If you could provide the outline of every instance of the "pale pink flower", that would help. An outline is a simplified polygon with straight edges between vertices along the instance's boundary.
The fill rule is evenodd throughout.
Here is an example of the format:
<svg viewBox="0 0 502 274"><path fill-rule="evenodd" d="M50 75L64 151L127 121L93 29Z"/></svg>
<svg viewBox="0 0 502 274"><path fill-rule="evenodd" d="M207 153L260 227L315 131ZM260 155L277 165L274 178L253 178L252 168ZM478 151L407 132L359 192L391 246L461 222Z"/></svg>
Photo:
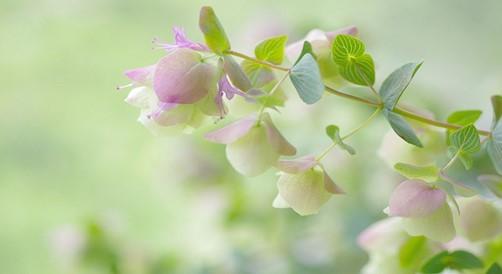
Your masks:
<svg viewBox="0 0 502 274"><path fill-rule="evenodd" d="M243 118L215 131L206 134L206 139L217 143L226 144L226 152L227 158L234 168L239 172L248 176L255 176L264 172L276 163L280 155L294 155L296 150L282 135L277 129L273 123L268 113L263 113L261 117L251 116Z"/></svg>

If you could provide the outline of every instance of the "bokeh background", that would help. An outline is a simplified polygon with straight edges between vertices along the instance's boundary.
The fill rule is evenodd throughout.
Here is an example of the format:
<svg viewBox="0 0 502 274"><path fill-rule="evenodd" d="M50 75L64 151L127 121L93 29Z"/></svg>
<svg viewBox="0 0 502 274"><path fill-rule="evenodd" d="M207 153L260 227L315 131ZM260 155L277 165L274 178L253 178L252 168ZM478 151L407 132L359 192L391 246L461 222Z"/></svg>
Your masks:
<svg viewBox="0 0 502 274"><path fill-rule="evenodd" d="M375 123L349 142L359 150L357 155L350 158L341 152L334 152L325 160L329 173L349 194L334 198L316 216L301 217L290 210L272 209L271 204L276 192L274 170L255 178L243 178L234 172L225 159L223 146L206 143L200 137L204 129L193 136L178 134L165 138L156 137L136 122L137 110L124 103L125 92L117 92L114 86L127 83L121 72L125 69L154 63L163 52L151 50L153 36L171 41L171 26L182 26L194 40L202 40L197 27L199 6L210 5L214 7L235 47L249 52L260 39L279 33L287 33L293 42L313 27L329 30L356 24L376 62L379 82L395 68L406 62L424 60L424 65L404 98L418 107L430 109L440 118L457 109L481 109L485 112L478 126L488 128L490 121L489 95L502 93L502 2L496 0L478 1L458 0L440 1L291 0L215 1L51 0L0 0L0 272L13 274L72 273L138 273L357 273L368 257L355 245L358 233L375 220L382 217L390 189L400 180L378 156L379 145L388 128L381 120ZM328 98L314 107L303 106L291 92L290 101L281 114L274 116L280 129L302 153L321 151L330 142L323 134L324 126L332 122L347 131L369 114L369 109L338 98ZM75 251L85 243L90 247L85 256Z"/></svg>

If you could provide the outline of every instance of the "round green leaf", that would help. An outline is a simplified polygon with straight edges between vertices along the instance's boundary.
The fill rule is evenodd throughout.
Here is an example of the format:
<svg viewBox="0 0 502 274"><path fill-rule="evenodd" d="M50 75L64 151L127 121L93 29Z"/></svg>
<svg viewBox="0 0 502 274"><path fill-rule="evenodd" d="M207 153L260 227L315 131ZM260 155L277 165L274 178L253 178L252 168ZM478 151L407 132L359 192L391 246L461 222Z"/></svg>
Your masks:
<svg viewBox="0 0 502 274"><path fill-rule="evenodd" d="M312 104L318 101L321 97L324 91L324 85L322 81L319 68L315 60L311 54L305 54L302 58L296 65L291 68L290 74L290 78L301 99L308 104Z"/></svg>

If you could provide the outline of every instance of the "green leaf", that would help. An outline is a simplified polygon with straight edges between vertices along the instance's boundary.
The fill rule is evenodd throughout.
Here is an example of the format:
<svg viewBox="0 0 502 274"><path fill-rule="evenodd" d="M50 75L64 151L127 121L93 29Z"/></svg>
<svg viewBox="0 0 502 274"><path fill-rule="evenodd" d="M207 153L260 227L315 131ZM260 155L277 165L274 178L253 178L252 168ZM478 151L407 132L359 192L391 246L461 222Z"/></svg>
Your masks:
<svg viewBox="0 0 502 274"><path fill-rule="evenodd" d="M480 117L482 113L481 111L477 110L464 110L462 111L457 111L453 113L447 118L447 122L453 124L461 126L467 126L475 123ZM454 131L455 130L448 129L446 135L447 133L447 144L450 144L450 136Z"/></svg>
<svg viewBox="0 0 502 274"><path fill-rule="evenodd" d="M416 237L411 237L400 247L399 252L399 259L401 266L407 268L413 265L420 257L424 252L426 248L427 239L423 236L418 236Z"/></svg>
<svg viewBox="0 0 502 274"><path fill-rule="evenodd" d="M304 41L303 45L302 50L299 56L295 62L294 65L295 65L302 59L305 54L311 54L316 60L316 55L314 54L312 46L310 42L306 41Z"/></svg>
<svg viewBox="0 0 502 274"><path fill-rule="evenodd" d="M448 258L447 263L450 268L459 270L466 269L471 269L482 268L483 266L483 262L476 256L471 253L462 250L458 250L451 253Z"/></svg>
<svg viewBox="0 0 502 274"><path fill-rule="evenodd" d="M499 121L502 116L502 96L500 95L495 95L491 97L492 104L494 112L494 124L495 124Z"/></svg>
<svg viewBox="0 0 502 274"><path fill-rule="evenodd" d="M444 264L443 260L448 257L449 254L448 251L444 251L434 256L426 262L423 266L421 270L421 272L426 273L439 273L443 271L446 267L445 262Z"/></svg>
<svg viewBox="0 0 502 274"><path fill-rule="evenodd" d="M487 274L502 274L502 269L499 264L495 263L493 263L486 273Z"/></svg>
<svg viewBox="0 0 502 274"><path fill-rule="evenodd" d="M384 81L381 87L379 92L386 108L393 111L401 96L408 86L416 73L421 66L422 62L420 63L409 63L402 66L391 73Z"/></svg>
<svg viewBox="0 0 502 274"><path fill-rule="evenodd" d="M450 136L450 142L453 147L462 153L469 154L474 153L480 150L481 145L480 140L478 133L476 129L473 125L468 125L454 132Z"/></svg>
<svg viewBox="0 0 502 274"><path fill-rule="evenodd" d="M212 7L206 6L201 8L200 12L199 21L199 27L203 34L206 42L207 46L217 54L221 54L225 51L231 49L230 43L225 32L214 11Z"/></svg>
<svg viewBox="0 0 502 274"><path fill-rule="evenodd" d="M478 110L465 110L463 111L457 111L453 113L447 118L447 122L453 124L461 126L466 126L474 124L480 117L482 113L482 111Z"/></svg>
<svg viewBox="0 0 502 274"><path fill-rule="evenodd" d="M444 251L436 255L429 260L424 265L421 270L424 273L439 273L448 268L457 270L470 269L483 268L483 262L477 257L471 253L462 250L458 250L451 253Z"/></svg>
<svg viewBox="0 0 502 274"><path fill-rule="evenodd" d="M498 173L502 175L502 119L500 119L497 123L495 127L493 128L491 136L487 143L487 149L488 153L497 172Z"/></svg>
<svg viewBox="0 0 502 274"><path fill-rule="evenodd" d="M340 66L340 73L343 78L355 84L366 86L370 86L374 84L375 78L375 74L374 63L372 58L369 54L365 54L354 58L344 66Z"/></svg>
<svg viewBox="0 0 502 274"><path fill-rule="evenodd" d="M255 55L258 59L270 62L276 64L282 64L284 57L284 51L287 40L287 36L283 35L282 36L278 36L267 39L261 42L256 46L255 51Z"/></svg>
<svg viewBox="0 0 502 274"><path fill-rule="evenodd" d="M359 57L365 53L365 46L363 42L357 38L350 35L340 34L342 35L337 35L334 41L332 50L333 58L336 64L343 66L348 62L354 57Z"/></svg>
<svg viewBox="0 0 502 274"><path fill-rule="evenodd" d="M414 132L411 126L407 123L405 119L399 115L384 108L383 113L384 115L394 131L405 141L409 143L418 147L423 147L423 146L419 139Z"/></svg>
<svg viewBox="0 0 502 274"><path fill-rule="evenodd" d="M266 85L275 80L274 72L270 68L249 60L242 60L241 66L251 83L253 87L260 88L265 85Z"/></svg>
<svg viewBox="0 0 502 274"><path fill-rule="evenodd" d="M340 131L338 126L334 125L330 125L326 127L326 133L332 140L335 143L352 155L356 154L356 152L354 148L347 144L343 142L342 138L340 136Z"/></svg>
<svg viewBox="0 0 502 274"><path fill-rule="evenodd" d="M332 52L332 56L335 63L339 66L341 75L347 80L355 84L366 86L370 86L374 84L375 78L375 71L373 59L369 54L365 53L365 47L362 41L350 35L337 35L333 43Z"/></svg>
<svg viewBox="0 0 502 274"><path fill-rule="evenodd" d="M433 165L425 166L416 166L408 164L402 163L397 163L394 167L397 172L403 176L409 179L420 179L427 182L437 182L439 175L439 168Z"/></svg>
<svg viewBox="0 0 502 274"><path fill-rule="evenodd" d="M246 74L241 67L235 60L232 56L226 55L223 58L223 70L228 76L233 85L241 90L245 92L252 88L252 84Z"/></svg>
<svg viewBox="0 0 502 274"><path fill-rule="evenodd" d="M324 85L322 81L319 68L315 60L312 55L307 53L302 58L298 63L291 68L290 74L290 78L300 97L304 102L308 104L312 104L318 101L321 97L324 91Z"/></svg>

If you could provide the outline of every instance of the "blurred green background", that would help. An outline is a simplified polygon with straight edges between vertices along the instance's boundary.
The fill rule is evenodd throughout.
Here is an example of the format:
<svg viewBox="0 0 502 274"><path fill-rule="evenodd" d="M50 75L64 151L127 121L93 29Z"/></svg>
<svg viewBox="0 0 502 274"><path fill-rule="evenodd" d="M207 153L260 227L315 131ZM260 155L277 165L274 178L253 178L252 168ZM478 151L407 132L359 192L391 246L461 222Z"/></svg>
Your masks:
<svg viewBox="0 0 502 274"><path fill-rule="evenodd" d="M122 70L154 63L163 53L151 50L151 38L158 36L171 41L171 26L183 26L193 40L202 40L197 28L198 12L202 4L214 7L236 48L248 50L267 34L288 33L292 42L314 27L329 30L352 24L357 25L376 62L379 82L395 68L406 62L424 60L424 66L404 99L420 107L432 110L441 118L456 109L485 109L479 126L487 128L490 122L489 96L502 91L502 34L501 1L405 1L321 0L299 1L167 1L97 0L0 0L0 272L13 274L50 273L107 273L98 266L73 265L70 250L81 241L82 234L96 238L100 248L110 251L130 273L200 273L357 273L368 258L355 244L356 235L375 219L380 218L391 188L399 179L378 159L376 151L387 128L380 120L351 141L359 153L351 159L337 151L328 158L327 169L350 195L334 198L314 217L300 217L290 210L272 209L271 204L276 192L274 171L249 180L236 174L225 160L224 147L203 142L199 136L176 135L169 138L154 137L136 121L138 111L123 102L126 93L116 93L115 86L127 83ZM308 115L298 115L298 99L291 95L295 108L276 118L278 126L303 153L319 151L330 142L322 135L325 124L335 123L348 130L370 112L365 108L337 98L330 98L321 104L303 109Z"/></svg>

